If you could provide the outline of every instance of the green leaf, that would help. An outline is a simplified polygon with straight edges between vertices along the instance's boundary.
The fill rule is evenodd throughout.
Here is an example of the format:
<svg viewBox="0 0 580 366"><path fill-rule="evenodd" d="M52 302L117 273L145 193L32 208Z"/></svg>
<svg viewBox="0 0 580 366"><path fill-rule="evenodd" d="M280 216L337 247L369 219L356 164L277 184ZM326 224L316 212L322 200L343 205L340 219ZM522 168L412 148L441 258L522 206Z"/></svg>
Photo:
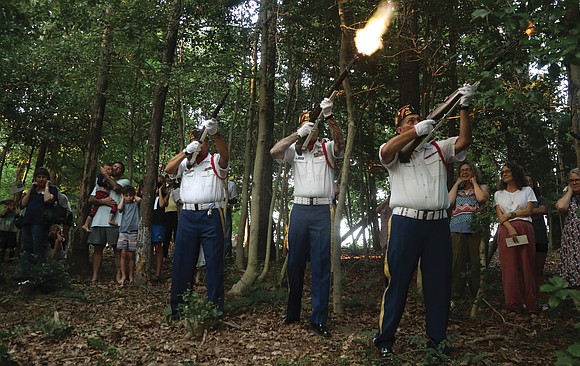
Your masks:
<svg viewBox="0 0 580 366"><path fill-rule="evenodd" d="M576 343L567 348L567 352L568 352L574 356L575 358L580 359L580 343Z"/></svg>
<svg viewBox="0 0 580 366"><path fill-rule="evenodd" d="M471 14L472 18L472 19L481 18L486 18L490 13L490 11L486 9L478 9Z"/></svg>
<svg viewBox="0 0 580 366"><path fill-rule="evenodd" d="M495 102L495 107L498 108L503 108L506 104L506 100L507 102L506 96L503 94L501 94L497 96Z"/></svg>

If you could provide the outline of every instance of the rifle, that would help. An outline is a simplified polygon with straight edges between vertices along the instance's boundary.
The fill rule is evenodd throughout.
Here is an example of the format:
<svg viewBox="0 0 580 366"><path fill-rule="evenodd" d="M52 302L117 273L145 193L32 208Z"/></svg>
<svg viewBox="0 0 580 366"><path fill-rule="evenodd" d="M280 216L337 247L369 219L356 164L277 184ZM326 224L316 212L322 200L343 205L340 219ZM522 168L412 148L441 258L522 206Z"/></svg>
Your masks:
<svg viewBox="0 0 580 366"><path fill-rule="evenodd" d="M437 120L441 119L434 128L432 132L425 136L419 136L404 147L399 153L399 161L404 162L408 162L412 153L418 149L431 139L434 133L442 124L445 119L457 106L462 96L458 89L447 97L445 101L435 108L425 119L430 119ZM513 40L506 46L502 52L484 67L483 71L487 72L489 71L506 56L507 52L517 45L520 41L519 37ZM481 79L472 85L475 93L480 84Z"/></svg>
<svg viewBox="0 0 580 366"><path fill-rule="evenodd" d="M327 92L326 91L325 98L332 99L336 93L338 89L347 76L351 68L354 64L360 57L362 54L359 53L354 57L341 73ZM302 151L303 147L307 146L311 139L312 131L308 136L304 137L300 137L296 143L295 150L298 155L302 155ZM315 109L311 112L309 116L311 121L315 121L315 126L314 124L313 129L318 127L318 118L322 110L319 103Z"/></svg>
<svg viewBox="0 0 580 366"><path fill-rule="evenodd" d="M201 145L203 144L207 137L207 130L203 126L201 136L199 140L200 144L198 150L194 151L188 158L187 167L190 168L192 167L198 154L201 149ZM217 117L225 102L228 96L229 96L230 90L228 89L225 94L216 107L211 115L212 120Z"/></svg>

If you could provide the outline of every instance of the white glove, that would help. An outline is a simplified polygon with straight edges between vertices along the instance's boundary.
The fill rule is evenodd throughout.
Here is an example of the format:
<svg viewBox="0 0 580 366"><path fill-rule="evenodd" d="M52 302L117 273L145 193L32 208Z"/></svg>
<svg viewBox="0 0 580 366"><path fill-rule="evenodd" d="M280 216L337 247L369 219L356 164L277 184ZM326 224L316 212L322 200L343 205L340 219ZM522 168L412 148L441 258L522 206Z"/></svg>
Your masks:
<svg viewBox="0 0 580 366"><path fill-rule="evenodd" d="M320 108L321 106L322 113L325 118L331 116L332 114L333 102L332 100L328 98L324 98L320 103Z"/></svg>
<svg viewBox="0 0 580 366"><path fill-rule="evenodd" d="M307 122L297 130L297 132L298 136L303 137L305 137L309 135L313 129L314 123L310 122Z"/></svg>
<svg viewBox="0 0 580 366"><path fill-rule="evenodd" d="M462 96L460 100L460 106L462 107L466 107L470 106L471 100L472 99L474 94L474 90L472 86L469 84L465 84L460 88L459 87L458 92L463 95Z"/></svg>
<svg viewBox="0 0 580 366"><path fill-rule="evenodd" d="M188 154L192 154L197 151L198 151L200 146L200 142L198 141L194 141L190 143L189 143L183 151L184 153Z"/></svg>
<svg viewBox="0 0 580 366"><path fill-rule="evenodd" d="M217 119L214 118L207 120L206 119L203 123L203 128L204 126L208 134L213 135L215 135L217 132L217 123L218 125Z"/></svg>
<svg viewBox="0 0 580 366"><path fill-rule="evenodd" d="M436 121L431 119L427 119L420 122L415 125L414 126L416 132L418 136L422 136L427 135L434 129L434 125L436 124Z"/></svg>

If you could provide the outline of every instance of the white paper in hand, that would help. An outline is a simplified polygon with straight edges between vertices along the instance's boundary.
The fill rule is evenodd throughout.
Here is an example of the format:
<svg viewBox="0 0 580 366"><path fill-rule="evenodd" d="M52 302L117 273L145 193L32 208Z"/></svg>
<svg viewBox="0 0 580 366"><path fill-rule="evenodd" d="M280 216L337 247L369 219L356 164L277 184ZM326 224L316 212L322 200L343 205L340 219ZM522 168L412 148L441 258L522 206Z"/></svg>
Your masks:
<svg viewBox="0 0 580 366"><path fill-rule="evenodd" d="M510 237L506 238L506 243L507 247L512 247L527 244L529 243L528 239L526 235L518 235L515 241Z"/></svg>

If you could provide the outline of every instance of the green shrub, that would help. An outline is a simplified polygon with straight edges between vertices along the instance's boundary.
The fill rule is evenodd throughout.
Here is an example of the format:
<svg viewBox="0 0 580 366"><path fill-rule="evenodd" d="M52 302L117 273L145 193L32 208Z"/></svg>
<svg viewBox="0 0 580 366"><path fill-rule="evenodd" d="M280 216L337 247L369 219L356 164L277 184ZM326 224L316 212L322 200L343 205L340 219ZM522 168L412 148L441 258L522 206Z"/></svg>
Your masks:
<svg viewBox="0 0 580 366"><path fill-rule="evenodd" d="M3 343L0 343L0 364L1 366L16 365L16 364L12 359L11 355L8 351L8 346Z"/></svg>
<svg viewBox="0 0 580 366"><path fill-rule="evenodd" d="M47 294L70 288L70 278L65 265L62 261L47 261L39 264L35 264L23 262L18 274L17 275L18 283L21 288L21 291L26 294Z"/></svg>
<svg viewBox="0 0 580 366"><path fill-rule="evenodd" d="M556 276L550 278L548 283L541 286L541 291L552 294L551 295L548 302L550 307L554 309L560 306L564 300L571 299L577 313L580 309L580 291L575 289L570 288L569 283L560 277ZM576 341L565 350L556 352L557 360L555 365L567 365L580 364L580 343ZM579 330L580 326L580 323L575 323L574 328Z"/></svg>
<svg viewBox="0 0 580 366"><path fill-rule="evenodd" d="M90 338L86 341L90 347L93 347L105 352L106 355L112 358L117 359L119 356L119 350L114 347L110 345L105 341L99 338Z"/></svg>
<svg viewBox="0 0 580 366"><path fill-rule="evenodd" d="M203 334L204 330L214 328L217 324L222 314L214 303L210 302L205 296L201 296L197 291L188 290L182 295L183 303L179 304L178 309L185 323L185 325L192 335L198 336Z"/></svg>
<svg viewBox="0 0 580 366"><path fill-rule="evenodd" d="M40 330L44 333L46 337L53 339L61 339L65 337L70 334L72 329L69 325L62 321L60 319L59 313L55 311L53 318L45 317L43 319L36 323L36 328Z"/></svg>

